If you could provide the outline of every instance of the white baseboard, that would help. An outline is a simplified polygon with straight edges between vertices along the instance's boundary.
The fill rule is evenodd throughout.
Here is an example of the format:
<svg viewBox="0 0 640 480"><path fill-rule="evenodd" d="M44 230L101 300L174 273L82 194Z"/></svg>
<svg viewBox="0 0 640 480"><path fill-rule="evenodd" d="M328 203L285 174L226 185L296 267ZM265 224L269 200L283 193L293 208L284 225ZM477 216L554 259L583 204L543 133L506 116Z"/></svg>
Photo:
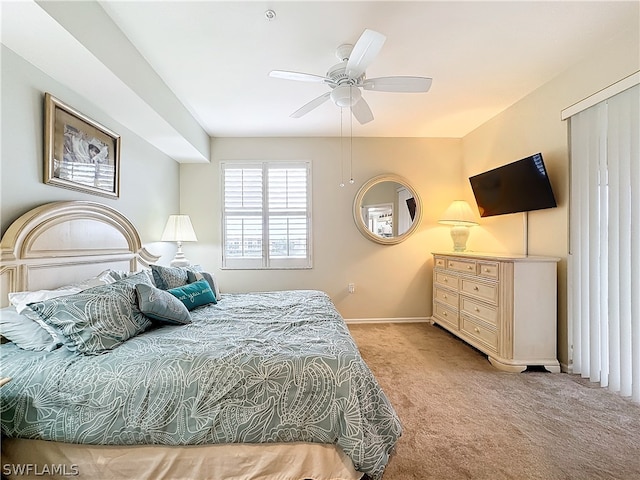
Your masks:
<svg viewBox="0 0 640 480"><path fill-rule="evenodd" d="M395 317L391 318L361 318L345 319L346 324L354 324L377 323L422 323L429 322L430 317Z"/></svg>

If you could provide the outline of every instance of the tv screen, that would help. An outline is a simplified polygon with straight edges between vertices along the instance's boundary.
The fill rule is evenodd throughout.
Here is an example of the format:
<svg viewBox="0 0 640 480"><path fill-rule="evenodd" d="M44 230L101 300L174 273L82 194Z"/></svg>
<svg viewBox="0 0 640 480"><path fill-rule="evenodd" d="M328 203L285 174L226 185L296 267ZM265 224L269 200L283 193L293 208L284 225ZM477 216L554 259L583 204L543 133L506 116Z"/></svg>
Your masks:
<svg viewBox="0 0 640 480"><path fill-rule="evenodd" d="M469 179L478 207L480 216L484 217L556 207L557 205L545 167L541 153L538 153L517 161L471 177Z"/></svg>

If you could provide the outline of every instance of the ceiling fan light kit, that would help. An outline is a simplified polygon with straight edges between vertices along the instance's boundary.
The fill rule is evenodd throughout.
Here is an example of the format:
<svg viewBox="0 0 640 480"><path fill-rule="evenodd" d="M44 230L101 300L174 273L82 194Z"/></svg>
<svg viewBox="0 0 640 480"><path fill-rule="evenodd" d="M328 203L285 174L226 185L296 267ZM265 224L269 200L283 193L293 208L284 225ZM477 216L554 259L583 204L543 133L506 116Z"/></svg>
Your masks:
<svg viewBox="0 0 640 480"><path fill-rule="evenodd" d="M330 98L338 107L343 108L349 107L353 115L359 123L364 124L374 120L373 114L360 89L384 92L423 93L428 91L431 85L432 79L426 77L404 76L395 76L366 79L365 71L380 51L386 39L384 35L372 30L366 29L355 44L341 44L336 51L336 55L340 63L330 68L326 76L290 71L274 70L270 72L270 77L308 82L325 83L330 87L331 91L315 98L290 115L294 118L298 118L308 113L321 105Z"/></svg>
<svg viewBox="0 0 640 480"><path fill-rule="evenodd" d="M338 106L342 108L347 107L352 107L361 99L362 95L360 91L357 87L349 85L339 85L332 90L330 94L331 100Z"/></svg>

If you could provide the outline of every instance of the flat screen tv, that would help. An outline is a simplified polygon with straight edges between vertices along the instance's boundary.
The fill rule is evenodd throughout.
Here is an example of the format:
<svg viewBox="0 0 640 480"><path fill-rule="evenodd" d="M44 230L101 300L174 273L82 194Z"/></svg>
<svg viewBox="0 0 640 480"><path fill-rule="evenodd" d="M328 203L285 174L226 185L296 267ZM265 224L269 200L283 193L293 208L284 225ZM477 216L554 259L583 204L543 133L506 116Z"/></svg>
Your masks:
<svg viewBox="0 0 640 480"><path fill-rule="evenodd" d="M474 176L469 178L479 211L481 217L485 217L550 208L557 206L541 153L537 153L528 157Z"/></svg>

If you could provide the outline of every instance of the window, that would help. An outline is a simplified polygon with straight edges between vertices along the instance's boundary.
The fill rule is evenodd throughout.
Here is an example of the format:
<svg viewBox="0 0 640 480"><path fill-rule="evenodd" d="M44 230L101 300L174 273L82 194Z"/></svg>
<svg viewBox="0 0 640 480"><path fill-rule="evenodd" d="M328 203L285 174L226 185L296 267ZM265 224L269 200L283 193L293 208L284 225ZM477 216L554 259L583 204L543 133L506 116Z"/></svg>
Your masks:
<svg viewBox="0 0 640 480"><path fill-rule="evenodd" d="M311 268L311 213L310 162L257 162L225 162L221 163L222 193L223 268L246 269Z"/></svg>

